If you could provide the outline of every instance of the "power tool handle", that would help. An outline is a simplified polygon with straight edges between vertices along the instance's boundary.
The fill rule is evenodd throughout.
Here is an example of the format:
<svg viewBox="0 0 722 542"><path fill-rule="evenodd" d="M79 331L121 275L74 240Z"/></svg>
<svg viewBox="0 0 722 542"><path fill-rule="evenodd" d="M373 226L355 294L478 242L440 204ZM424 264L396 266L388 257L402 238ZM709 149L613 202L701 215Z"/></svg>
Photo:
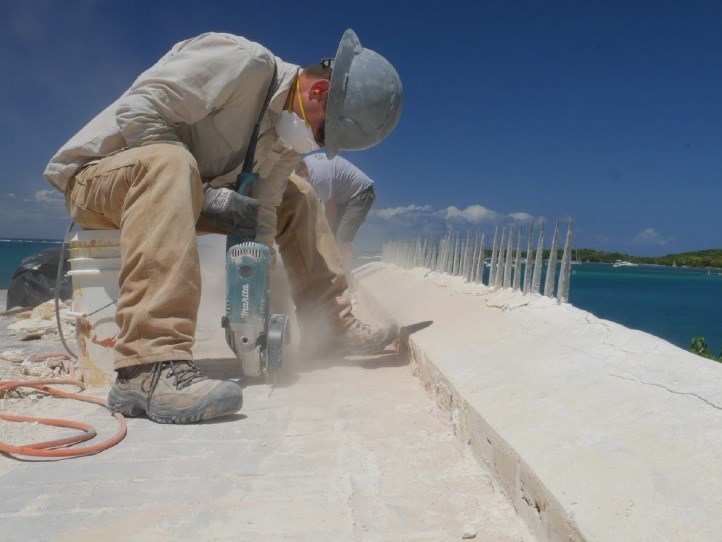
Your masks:
<svg viewBox="0 0 722 542"><path fill-rule="evenodd" d="M236 183L237 191L240 195L244 196L251 197L252 188L255 181L259 178L259 174L254 172L242 172L237 176Z"/></svg>
<svg viewBox="0 0 722 542"><path fill-rule="evenodd" d="M236 179L235 188L237 192L241 195L250 197L253 182L260 176L256 173L253 173L255 151L257 144L263 117L268 107L275 85L277 78L277 67L274 62L274 71L270 82L267 91L261 111L252 131L241 171Z"/></svg>

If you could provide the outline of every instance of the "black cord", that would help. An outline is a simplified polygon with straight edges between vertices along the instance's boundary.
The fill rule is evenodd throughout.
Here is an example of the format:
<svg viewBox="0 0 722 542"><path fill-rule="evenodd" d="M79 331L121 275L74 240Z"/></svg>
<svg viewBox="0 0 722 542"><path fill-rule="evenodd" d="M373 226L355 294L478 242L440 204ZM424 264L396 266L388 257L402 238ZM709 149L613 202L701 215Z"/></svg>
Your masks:
<svg viewBox="0 0 722 542"><path fill-rule="evenodd" d="M84 315L87 316L91 316L112 305L118 302L116 298L115 300L113 300L104 306L90 313Z"/></svg>

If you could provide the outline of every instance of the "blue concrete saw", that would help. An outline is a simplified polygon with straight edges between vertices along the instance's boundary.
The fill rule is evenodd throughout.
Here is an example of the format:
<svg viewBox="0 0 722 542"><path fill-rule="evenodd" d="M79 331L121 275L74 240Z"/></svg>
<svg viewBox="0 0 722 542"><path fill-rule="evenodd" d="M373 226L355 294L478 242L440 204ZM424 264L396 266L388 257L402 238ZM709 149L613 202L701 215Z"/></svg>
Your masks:
<svg viewBox="0 0 722 542"><path fill-rule="evenodd" d="M270 292L271 254L269 248L263 244L250 239L229 235L226 244L226 313L222 320L227 342L241 363L244 375L249 376L275 375L283 368L283 349L288 317L284 314L270 314ZM243 195L250 195L251 187L254 181L258 179L258 173L241 173L238 180L239 192Z"/></svg>
<svg viewBox="0 0 722 542"><path fill-rule="evenodd" d="M226 244L226 312L222 320L227 342L241 363L244 375L249 376L269 375L275 377L283 367L283 350L288 318L285 314L270 314L270 280L272 256L267 246L252 239L229 235ZM259 174L253 171L255 149L262 119L268 105L276 79L275 68L262 110L250 138L241 173L236 177L235 190L242 195L250 197L253 185L259 178Z"/></svg>

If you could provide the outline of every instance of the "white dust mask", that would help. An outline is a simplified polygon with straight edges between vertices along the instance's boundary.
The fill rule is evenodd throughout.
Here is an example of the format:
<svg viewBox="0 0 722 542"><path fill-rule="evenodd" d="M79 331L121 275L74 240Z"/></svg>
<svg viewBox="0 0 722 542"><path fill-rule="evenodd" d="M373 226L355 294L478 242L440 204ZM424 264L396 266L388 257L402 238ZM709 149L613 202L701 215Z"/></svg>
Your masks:
<svg viewBox="0 0 722 542"><path fill-rule="evenodd" d="M304 154L321 149L316 142L312 131L310 125L307 121L303 104L300 93L300 81L297 76L296 83L296 94L298 98L301 112L304 118L302 119L294 112L287 110L282 111L281 115L276 125L276 132L283 143L287 146L293 148L297 153Z"/></svg>
<svg viewBox="0 0 722 542"><path fill-rule="evenodd" d="M288 147L292 147L298 153L303 154L318 150L320 147L316 142L311 129L306 122L305 122L293 112L284 109L275 127L280 140Z"/></svg>

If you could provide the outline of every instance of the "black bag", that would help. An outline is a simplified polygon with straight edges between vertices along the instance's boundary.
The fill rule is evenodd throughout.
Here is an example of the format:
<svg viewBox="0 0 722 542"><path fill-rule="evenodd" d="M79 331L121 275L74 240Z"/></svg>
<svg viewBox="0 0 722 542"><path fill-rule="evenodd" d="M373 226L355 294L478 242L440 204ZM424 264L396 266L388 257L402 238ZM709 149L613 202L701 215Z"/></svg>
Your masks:
<svg viewBox="0 0 722 542"><path fill-rule="evenodd" d="M19 306L24 307L34 307L54 298L58 263L61 251L61 247L54 247L23 259L10 281L7 297L7 309ZM60 300L66 300L72 298L72 279L66 274L69 269L69 265L66 254L59 286Z"/></svg>

